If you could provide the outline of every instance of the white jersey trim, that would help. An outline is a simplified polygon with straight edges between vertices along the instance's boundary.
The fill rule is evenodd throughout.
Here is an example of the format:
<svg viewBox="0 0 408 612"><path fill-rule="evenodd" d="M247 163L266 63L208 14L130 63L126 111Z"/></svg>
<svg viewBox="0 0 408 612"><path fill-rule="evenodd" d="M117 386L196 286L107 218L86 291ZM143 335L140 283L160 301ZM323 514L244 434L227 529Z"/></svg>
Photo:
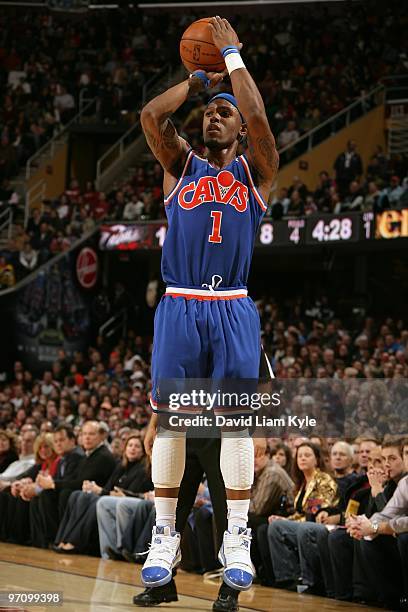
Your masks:
<svg viewBox="0 0 408 612"><path fill-rule="evenodd" d="M166 294L192 295L204 296L209 297L228 297L238 295L248 295L248 291L245 289L221 290L217 290L213 292L208 290L198 289L167 287L166 290Z"/></svg>
<svg viewBox="0 0 408 612"><path fill-rule="evenodd" d="M254 194L255 198L263 211L266 212L267 210L267 205L255 186L251 173L249 165L243 154L239 158L243 165L248 178L250 184L250 188L251 188Z"/></svg>
<svg viewBox="0 0 408 612"><path fill-rule="evenodd" d="M191 148L188 155L184 166L183 171L177 183L170 193L165 197L164 196L164 201L165 205L168 204L169 200L173 197L179 188L184 177L187 171L191 158L193 155L193 151Z"/></svg>

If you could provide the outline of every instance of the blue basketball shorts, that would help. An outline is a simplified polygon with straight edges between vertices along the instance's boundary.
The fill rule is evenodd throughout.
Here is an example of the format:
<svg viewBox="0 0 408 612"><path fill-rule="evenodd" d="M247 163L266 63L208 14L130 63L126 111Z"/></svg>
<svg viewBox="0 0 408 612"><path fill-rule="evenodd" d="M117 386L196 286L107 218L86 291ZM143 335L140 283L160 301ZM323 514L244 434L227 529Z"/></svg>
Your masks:
<svg viewBox="0 0 408 612"><path fill-rule="evenodd" d="M246 291L234 290L217 291L210 295L208 291L178 290L168 288L161 300L155 313L152 361L152 389L151 404L153 410L160 411L162 400L160 393L161 382L176 379L258 379L259 374L261 345L260 336L260 321L258 312L253 300L246 295Z"/></svg>

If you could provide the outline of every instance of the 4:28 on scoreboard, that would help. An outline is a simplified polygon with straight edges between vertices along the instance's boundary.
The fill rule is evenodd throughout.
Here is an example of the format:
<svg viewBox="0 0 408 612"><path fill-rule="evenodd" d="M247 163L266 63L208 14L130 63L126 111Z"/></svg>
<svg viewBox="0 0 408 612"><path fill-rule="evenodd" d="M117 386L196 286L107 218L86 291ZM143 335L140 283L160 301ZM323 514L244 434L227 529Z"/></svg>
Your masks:
<svg viewBox="0 0 408 612"><path fill-rule="evenodd" d="M312 215L308 217L300 219L291 219L275 221L264 220L261 225L256 242L257 246L289 246L334 243L345 243L358 241L360 237L360 215L356 214L351 214L346 216L342 215L335 216L331 215Z"/></svg>
<svg viewBox="0 0 408 612"><path fill-rule="evenodd" d="M373 241L390 241L402 239L408 239L408 208L393 210L388 210L378 213L372 211L343 213L338 215L322 214L312 214L303 218L275 220L264 219L259 230L256 242L257 247L274 246L323 245Z"/></svg>

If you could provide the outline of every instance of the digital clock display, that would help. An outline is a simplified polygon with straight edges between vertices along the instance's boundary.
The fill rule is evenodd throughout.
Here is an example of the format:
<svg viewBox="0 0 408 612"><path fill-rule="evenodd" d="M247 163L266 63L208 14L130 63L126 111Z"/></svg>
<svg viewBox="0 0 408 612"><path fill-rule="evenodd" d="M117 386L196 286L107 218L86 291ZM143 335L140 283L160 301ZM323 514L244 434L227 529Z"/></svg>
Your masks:
<svg viewBox="0 0 408 612"><path fill-rule="evenodd" d="M308 219L306 230L306 242L310 244L320 243L349 242L357 241L359 237L359 215L336 216L328 215L322 216L314 216Z"/></svg>

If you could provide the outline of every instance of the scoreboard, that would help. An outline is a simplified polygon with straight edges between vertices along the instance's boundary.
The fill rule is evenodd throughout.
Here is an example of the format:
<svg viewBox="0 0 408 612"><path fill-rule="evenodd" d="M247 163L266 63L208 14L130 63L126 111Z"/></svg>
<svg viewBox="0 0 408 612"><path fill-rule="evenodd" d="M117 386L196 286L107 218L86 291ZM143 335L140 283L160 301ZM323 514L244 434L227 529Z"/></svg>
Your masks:
<svg viewBox="0 0 408 612"><path fill-rule="evenodd" d="M294 247L321 245L331 245L374 242L408 238L408 208L399 210L389 210L376 214L372 212L358 212L334 215L330 214L313 214L309 216L300 218L291 218L280 220L264 219L261 224L254 247ZM99 244L101 250L119 250L160 249L164 242L167 230L167 222L163 220L146 222L128 223L114 223L101 226Z"/></svg>

